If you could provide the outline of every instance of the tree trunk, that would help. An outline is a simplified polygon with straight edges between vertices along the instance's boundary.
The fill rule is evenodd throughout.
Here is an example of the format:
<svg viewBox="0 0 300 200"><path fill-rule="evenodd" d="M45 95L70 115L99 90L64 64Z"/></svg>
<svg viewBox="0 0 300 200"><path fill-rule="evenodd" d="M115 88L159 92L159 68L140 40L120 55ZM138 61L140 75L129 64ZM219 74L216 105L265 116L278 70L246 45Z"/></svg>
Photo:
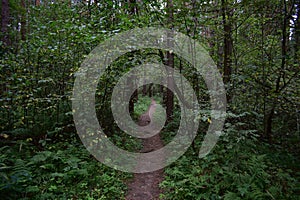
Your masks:
<svg viewBox="0 0 300 200"><path fill-rule="evenodd" d="M169 89L167 89L166 92L166 107L167 121L171 121L172 120L174 105L174 96L173 92ZM173 27L173 2L172 0L168 0L167 5L168 21L168 25L169 23L171 30ZM166 56L167 58L167 66L171 68L174 68L174 54L168 51ZM173 72L168 71L167 83L168 88L174 88ZM172 39L171 41L172 35L168 35L168 45L174 45Z"/></svg>
<svg viewBox="0 0 300 200"><path fill-rule="evenodd" d="M168 88L174 88L173 72L168 71L167 84L168 87L166 91L166 109L167 119L168 121L172 120L174 105L174 95L172 91ZM167 51L168 67L173 68L174 68L174 54Z"/></svg>
<svg viewBox="0 0 300 200"><path fill-rule="evenodd" d="M128 6L130 15L137 15L138 13L137 3L136 0L129 0L128 2Z"/></svg>
<svg viewBox="0 0 300 200"><path fill-rule="evenodd" d="M287 43L288 37L287 33L288 21L288 14L286 2L285 0L283 2L283 18L282 33L281 52L281 65L278 77L277 78L275 91L275 95L277 96L280 94L281 90L281 81L284 80L286 68L285 70L286 63L287 49ZM277 101L276 97L273 101L272 106L270 110L266 115L264 118L265 118L264 127L264 133L267 138L271 143L272 141L272 123L275 112L276 104L277 106Z"/></svg>
<svg viewBox="0 0 300 200"><path fill-rule="evenodd" d="M2 8L1 13L2 19L1 30L3 35L2 40L2 42L6 45L10 45L10 41L8 32L9 18L9 0L2 0Z"/></svg>
<svg viewBox="0 0 300 200"><path fill-rule="evenodd" d="M148 96L151 97L153 96L153 83L151 83L150 85L149 83Z"/></svg>
<svg viewBox="0 0 300 200"><path fill-rule="evenodd" d="M295 4L296 10L296 14L295 29L294 33L295 43L295 57L294 55L295 64L299 64L300 60L299 61L300 53L300 0L298 0L296 6Z"/></svg>
<svg viewBox="0 0 300 200"><path fill-rule="evenodd" d="M137 102L138 98L138 90L136 89L132 95L130 99L129 106L129 112L132 114L134 111L134 103ZM129 8L128 12L131 17L132 17L137 14L136 1L137 0L129 0L128 3L128 8ZM129 81L131 85L130 88L136 87L135 86L136 82L132 82L132 80L136 80L136 78L135 77L130 80L127 81ZM144 92L144 85L143 88L142 92Z"/></svg>
<svg viewBox="0 0 300 200"><path fill-rule="evenodd" d="M27 14L26 9L26 7L25 0L21 0L22 13L21 20L21 40L24 41L26 40L26 12Z"/></svg>
<svg viewBox="0 0 300 200"><path fill-rule="evenodd" d="M143 85L142 95L145 96L147 95L147 85Z"/></svg>
<svg viewBox="0 0 300 200"><path fill-rule="evenodd" d="M270 143L272 142L272 122L275 111L275 103L267 114L266 113L264 124L265 124L264 127L265 136Z"/></svg>
<svg viewBox="0 0 300 200"><path fill-rule="evenodd" d="M223 65L223 69L224 73L223 78L224 84L227 85L227 90L229 89L231 73L232 71L231 65L232 63L232 58L231 60L232 54L232 48L233 50L232 43L232 26L230 21L231 15L232 14L228 14L227 2L224 1L226 0L222 0L222 16L224 36L224 44L223 48L224 54ZM230 101L231 98L229 94L227 96L227 101Z"/></svg>
<svg viewBox="0 0 300 200"><path fill-rule="evenodd" d="M138 97L138 90L135 90L131 98L130 97L129 106L129 113L132 114L133 114L134 110L134 103L137 101Z"/></svg>
<svg viewBox="0 0 300 200"><path fill-rule="evenodd" d="M131 113L131 115L134 111L134 104L137 102L138 98L138 89L136 89L133 93L130 99L129 104L129 113ZM134 80L136 80L136 77L133 77L136 75L132 75L131 77L127 79L127 84L129 87L127 88L136 88L136 87L135 83L136 84Z"/></svg>

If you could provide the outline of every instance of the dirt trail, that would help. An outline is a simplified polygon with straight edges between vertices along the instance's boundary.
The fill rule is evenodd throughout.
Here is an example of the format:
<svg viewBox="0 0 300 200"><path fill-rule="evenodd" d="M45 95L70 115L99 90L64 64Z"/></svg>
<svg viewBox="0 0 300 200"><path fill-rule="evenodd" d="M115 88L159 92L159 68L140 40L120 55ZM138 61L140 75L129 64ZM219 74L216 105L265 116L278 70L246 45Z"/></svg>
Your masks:
<svg viewBox="0 0 300 200"><path fill-rule="evenodd" d="M128 188L128 192L125 199L128 200L158 200L159 196L162 192L162 191L159 187L159 182L160 184L163 180L164 175L163 170L163 169L152 172L144 173L138 173L134 174L134 177L132 181L127 184ZM141 151L139 152L145 153L149 152L154 151L163 147L163 143L160 137L160 134L156 134L155 136L149 138L143 139L143 147ZM140 117L139 122L139 124L145 125L149 123L149 121L146 122L147 118L144 117ZM149 111L153 105L153 100L148 110ZM137 167L139 167L139 163L138 162ZM147 113L143 114L144 115Z"/></svg>

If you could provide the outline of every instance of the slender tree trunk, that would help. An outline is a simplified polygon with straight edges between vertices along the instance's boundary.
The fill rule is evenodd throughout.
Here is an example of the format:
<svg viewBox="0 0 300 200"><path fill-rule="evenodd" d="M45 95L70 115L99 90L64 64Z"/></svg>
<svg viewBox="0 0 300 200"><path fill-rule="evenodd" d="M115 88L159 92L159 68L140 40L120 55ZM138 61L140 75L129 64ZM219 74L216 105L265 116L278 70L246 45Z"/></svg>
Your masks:
<svg viewBox="0 0 300 200"><path fill-rule="evenodd" d="M167 119L168 121L172 120L174 105L174 95L172 91L168 88L174 88L173 72L172 71L168 71L167 83L168 87L166 91L166 109ZM167 60L168 66L168 67L173 68L174 68L174 54L169 52L167 52L167 56L168 62Z"/></svg>
<svg viewBox="0 0 300 200"><path fill-rule="evenodd" d="M132 114L134 111L134 104L137 100L138 94L138 90L135 90L131 98L130 97L129 108L129 112Z"/></svg>
<svg viewBox="0 0 300 200"><path fill-rule="evenodd" d="M300 60L300 30L300 0L297 0L297 2L295 6L296 8L296 13L295 30L294 34L295 42L295 54L294 56L295 64L299 64Z"/></svg>
<svg viewBox="0 0 300 200"><path fill-rule="evenodd" d="M137 1L135 0L129 0L128 3L129 13L132 15L137 15L138 14Z"/></svg>
<svg viewBox="0 0 300 200"><path fill-rule="evenodd" d="M172 119L174 107L174 96L173 92L169 89L167 89L166 92L166 107L167 121L173 120ZM171 30L173 27L173 2L172 0L168 0L167 4L168 20L168 25L169 23ZM174 54L168 51L166 56L167 58L167 66L171 68L174 68ZM174 88L174 86L173 73L169 71L168 72L167 82L168 88ZM169 45L173 45L171 39L172 35L168 35L168 41Z"/></svg>
<svg viewBox="0 0 300 200"><path fill-rule="evenodd" d="M163 102L165 102L164 95L163 95L164 93L164 88L163 83L161 83L160 88L160 95L162 95L163 97Z"/></svg>
<svg viewBox="0 0 300 200"><path fill-rule="evenodd" d="M286 2L287 1L283 0L283 16L282 35L281 55L281 68L277 79L276 84L275 92L276 96L279 95L281 89L280 86L281 85L280 83L285 77L285 70L287 51L287 36L288 14ZM264 127L265 135L269 141L270 142L272 142L272 123L275 112L275 109L277 104L277 100L273 98L273 102L270 109L265 118L265 123Z"/></svg>
<svg viewBox="0 0 300 200"><path fill-rule="evenodd" d="M23 10L22 12L21 21L21 40L24 41L26 40L26 12L27 14L26 10L26 7L25 0L21 0L21 6Z"/></svg>
<svg viewBox="0 0 300 200"><path fill-rule="evenodd" d="M197 34L198 24L198 15L197 11L196 6L197 1L196 0L192 0L192 13L193 25L193 29L191 34L193 38ZM193 88L196 94L197 98L199 97L199 93L200 89L199 84L199 78L197 73L194 73L193 76ZM204 37L208 38L210 37L205 34L209 34L208 35L210 34L210 30L207 26L204 31L205 33ZM182 73L182 63L180 59L180 73ZM194 143L193 144L194 146Z"/></svg>
<svg viewBox="0 0 300 200"><path fill-rule="evenodd" d="M151 83L150 85L149 83L148 96L151 97L153 96L153 83Z"/></svg>
<svg viewBox="0 0 300 200"><path fill-rule="evenodd" d="M129 8L128 12L131 17L132 17L137 14L136 1L137 0L129 0L128 3L128 8ZM131 99L130 97L129 108L129 112L132 113L134 112L134 105L136 101L137 103L138 97L138 90L136 89L132 95ZM130 84L132 84L131 88L132 87L135 87L136 82L133 82L131 81L136 79L134 78L130 80L129 79ZM142 90L143 93L145 91L143 90ZM144 87L142 88L144 89Z"/></svg>
<svg viewBox="0 0 300 200"><path fill-rule="evenodd" d="M265 118L264 124L265 122L264 128L265 136L270 143L272 142L272 125L273 117L275 112L275 108L276 104L274 102L271 108L267 114Z"/></svg>
<svg viewBox="0 0 300 200"><path fill-rule="evenodd" d="M145 96L147 95L147 85L143 85L142 95Z"/></svg>
<svg viewBox="0 0 300 200"><path fill-rule="evenodd" d="M136 101L137 103L138 97L138 89L136 89L132 95L129 102L129 113L131 113L131 115L134 111L134 105ZM127 81L127 82L129 86L129 88L135 88L135 84L137 84L132 80L136 80L136 78L134 77L130 78Z"/></svg>
<svg viewBox="0 0 300 200"><path fill-rule="evenodd" d="M2 0L2 7L1 14L2 18L1 31L3 35L2 40L2 42L6 45L10 45L10 41L8 32L9 18L9 0Z"/></svg>
<svg viewBox="0 0 300 200"><path fill-rule="evenodd" d="M233 49L232 44L232 25L230 19L231 19L231 15L228 10L227 5L227 1L223 0L222 1L222 17L224 33L224 43L223 50L224 54L223 65L223 69L224 73L223 78L224 84L228 86L230 84L230 80L232 69L232 53ZM230 101L231 98L229 94L227 94L227 101ZM227 87L227 91L229 88L230 87Z"/></svg>

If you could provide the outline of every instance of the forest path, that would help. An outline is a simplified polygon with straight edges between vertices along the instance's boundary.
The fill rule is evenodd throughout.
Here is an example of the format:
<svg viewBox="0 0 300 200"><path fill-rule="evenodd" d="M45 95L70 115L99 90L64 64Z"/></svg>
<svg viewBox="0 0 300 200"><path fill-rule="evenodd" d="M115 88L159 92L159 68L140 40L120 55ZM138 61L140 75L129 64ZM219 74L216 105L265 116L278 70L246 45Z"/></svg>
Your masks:
<svg viewBox="0 0 300 200"><path fill-rule="evenodd" d="M127 194L125 198L127 200L158 200L159 196L162 192L163 191L159 188L159 184L163 181L164 177L164 174L163 169L161 169L153 172L141 173L135 173L134 176L133 180L128 183L127 182L128 190ZM161 139L160 134L157 134L152 137L144 139L142 143L143 147L140 152L143 153L154 151L163 147L163 143ZM144 115L152 109L153 103L155 103L156 102L152 100L152 102L147 112L140 117L139 122L139 124L143 124L145 125L149 122L146 122L147 118L143 117L142 116ZM137 163L137 167L139 167L140 163Z"/></svg>

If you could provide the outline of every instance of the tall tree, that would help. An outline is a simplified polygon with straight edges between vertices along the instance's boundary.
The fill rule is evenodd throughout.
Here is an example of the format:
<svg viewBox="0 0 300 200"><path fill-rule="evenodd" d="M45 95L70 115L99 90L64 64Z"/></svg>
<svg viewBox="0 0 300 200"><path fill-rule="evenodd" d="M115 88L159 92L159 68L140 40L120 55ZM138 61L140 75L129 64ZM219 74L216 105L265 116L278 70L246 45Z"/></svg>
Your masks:
<svg viewBox="0 0 300 200"><path fill-rule="evenodd" d="M138 13L137 0L128 0L128 4L129 12L131 15L137 15Z"/></svg>
<svg viewBox="0 0 300 200"><path fill-rule="evenodd" d="M223 63L223 70L224 74L223 75L223 79L226 86L227 84L227 90L229 89L231 73L232 73L232 53L233 49L232 34L232 26L231 22L232 12L228 6L228 4L229 4L227 0L223 0L221 1L222 7L222 18L224 35L223 54L224 52ZM227 94L227 99L229 102L230 98L230 94Z"/></svg>
<svg viewBox="0 0 300 200"><path fill-rule="evenodd" d="M167 89L166 92L166 109L167 119L168 121L172 120L173 111L174 107L174 93L169 89ZM169 28L172 29L174 28L174 24L173 26L174 21L173 8L174 10L173 0L168 0L167 3L167 9L168 19L167 21L170 26ZM173 53L168 51L166 54L167 62L167 66L171 68L174 68L174 55ZM167 70L168 72L167 82L168 88L174 88L174 82L173 75L172 71ZM168 37L168 45L173 45L172 35L169 34Z"/></svg>
<svg viewBox="0 0 300 200"><path fill-rule="evenodd" d="M300 0L296 0L295 3L295 21L294 35L295 45L294 44L295 54L294 56L295 60L295 64L300 64L300 33Z"/></svg>
<svg viewBox="0 0 300 200"><path fill-rule="evenodd" d="M127 13L129 13L129 18L134 18L135 15L137 15L137 4L136 0L129 0L128 3L128 8ZM134 104L138 99L138 89L136 89L132 95L129 102L129 112L132 113L134 112ZM131 88L135 88L136 83L135 83L134 79L135 81L136 77L133 77L127 81L129 82Z"/></svg>
<svg viewBox="0 0 300 200"><path fill-rule="evenodd" d="M288 3L284 0L282 2L282 21L281 34L282 32L281 41L281 61L279 71L275 84L275 88L274 95L270 108L265 112L264 123L264 129L265 135L270 142L272 142L272 123L274 116L276 107L278 103L278 97L284 88L286 83L285 84L287 58L288 50L287 45L288 37L287 33L288 23L288 19L289 13L287 4Z"/></svg>
<svg viewBox="0 0 300 200"><path fill-rule="evenodd" d="M8 33L9 17L10 16L9 9L9 0L2 0L2 6L1 15L2 19L1 26L1 31L3 35L2 37L2 41L5 45L9 45L10 43L9 35Z"/></svg>
<svg viewBox="0 0 300 200"><path fill-rule="evenodd" d="M25 0L21 0L22 15L21 16L21 40L25 41L26 39L26 7Z"/></svg>

